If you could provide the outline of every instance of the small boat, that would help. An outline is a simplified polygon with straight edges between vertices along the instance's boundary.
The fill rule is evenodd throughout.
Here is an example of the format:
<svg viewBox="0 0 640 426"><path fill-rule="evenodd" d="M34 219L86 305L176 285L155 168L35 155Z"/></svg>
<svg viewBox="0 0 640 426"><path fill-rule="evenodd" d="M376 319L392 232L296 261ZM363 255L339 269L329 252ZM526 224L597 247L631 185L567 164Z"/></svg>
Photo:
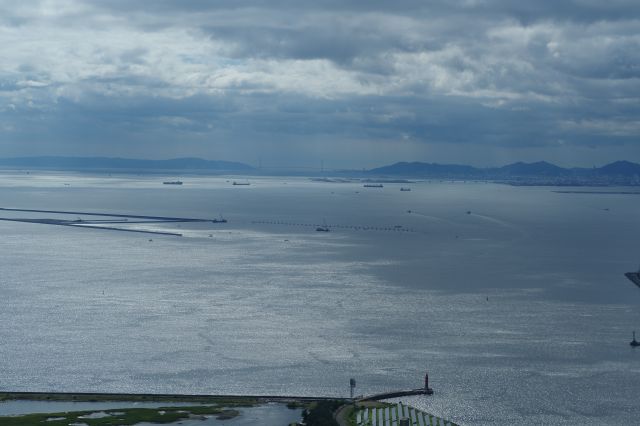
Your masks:
<svg viewBox="0 0 640 426"><path fill-rule="evenodd" d="M166 181L162 183L165 185L181 185L184 183L181 181Z"/></svg>
<svg viewBox="0 0 640 426"><path fill-rule="evenodd" d="M635 347L640 346L640 342L637 341L635 335L635 331L633 331L633 339L630 343L630 346Z"/></svg>
<svg viewBox="0 0 640 426"><path fill-rule="evenodd" d="M400 190L401 191L405 192L405 191L409 192L407 191L411 191L411 188L405 187L401 187Z"/></svg>
<svg viewBox="0 0 640 426"><path fill-rule="evenodd" d="M366 188L383 188L383 185L381 184L364 184L363 186Z"/></svg>
<svg viewBox="0 0 640 426"><path fill-rule="evenodd" d="M247 181L248 182L241 182L233 181L233 184L231 185L238 186L248 186L251 184Z"/></svg>

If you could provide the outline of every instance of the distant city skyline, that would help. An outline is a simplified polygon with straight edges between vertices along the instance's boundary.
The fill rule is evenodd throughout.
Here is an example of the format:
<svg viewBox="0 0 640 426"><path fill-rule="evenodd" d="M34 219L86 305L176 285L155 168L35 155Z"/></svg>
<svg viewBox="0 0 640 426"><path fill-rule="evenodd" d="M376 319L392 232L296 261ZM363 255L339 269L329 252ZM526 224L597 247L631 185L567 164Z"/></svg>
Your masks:
<svg viewBox="0 0 640 426"><path fill-rule="evenodd" d="M637 1L592 2L587 0L523 2L500 0L474 1L317 1L312 3L287 1L109 1L45 0L28 2L0 1L0 40L4 48L0 70L0 157L53 155L62 156L97 156L160 159L191 157L242 162L257 167L371 168L402 161L420 161L489 167L544 160L564 167L598 167L617 160L640 161L640 6Z"/></svg>

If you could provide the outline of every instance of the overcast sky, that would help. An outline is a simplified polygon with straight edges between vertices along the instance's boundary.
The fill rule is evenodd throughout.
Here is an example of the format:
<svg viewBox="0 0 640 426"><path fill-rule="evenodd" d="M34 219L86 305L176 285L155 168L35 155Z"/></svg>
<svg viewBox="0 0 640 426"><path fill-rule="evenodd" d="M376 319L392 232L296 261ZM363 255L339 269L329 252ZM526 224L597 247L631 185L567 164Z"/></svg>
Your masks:
<svg viewBox="0 0 640 426"><path fill-rule="evenodd" d="M515 1L511 0L343 0L93 1L0 1L0 155L90 155L159 158L193 156L275 166L319 166L322 160L327 168L378 166L400 160L496 165L517 161L547 160L561 165L592 166L619 159L640 160L640 0Z"/></svg>

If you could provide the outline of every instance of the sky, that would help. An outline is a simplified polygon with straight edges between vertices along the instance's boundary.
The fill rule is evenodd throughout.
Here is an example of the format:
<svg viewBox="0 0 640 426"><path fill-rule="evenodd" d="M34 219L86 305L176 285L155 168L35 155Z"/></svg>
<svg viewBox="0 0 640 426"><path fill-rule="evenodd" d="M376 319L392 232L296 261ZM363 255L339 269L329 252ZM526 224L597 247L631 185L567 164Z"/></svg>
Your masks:
<svg viewBox="0 0 640 426"><path fill-rule="evenodd" d="M403 160L493 166L518 161L549 161L564 166L593 166L621 159L640 162L640 0L547 0L525 1L499 0L247 0L183 0L21 1L0 0L0 157L48 155L147 158L197 157L236 161L262 167L369 168Z"/></svg>

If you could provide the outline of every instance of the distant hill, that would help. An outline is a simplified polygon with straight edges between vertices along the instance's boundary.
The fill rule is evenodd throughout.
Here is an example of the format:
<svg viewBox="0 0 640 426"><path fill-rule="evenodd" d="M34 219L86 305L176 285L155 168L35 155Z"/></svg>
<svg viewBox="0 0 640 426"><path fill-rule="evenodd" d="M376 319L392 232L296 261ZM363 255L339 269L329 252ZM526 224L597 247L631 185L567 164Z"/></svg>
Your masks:
<svg viewBox="0 0 640 426"><path fill-rule="evenodd" d="M457 175L462 176L467 175L498 176L502 175L517 176L564 176L588 174L606 176L629 176L640 175L640 164L624 161L618 161L599 168L587 169L566 169L544 161L540 161L533 163L520 162L515 163L500 167L479 168L458 164L444 164L415 162L411 163L402 162L369 170L369 174L384 175L423 176L440 175Z"/></svg>
<svg viewBox="0 0 640 426"><path fill-rule="evenodd" d="M168 170L179 170L228 171L249 171L253 170L252 166L237 162L206 160L199 158L180 158L164 160L153 160L118 158L100 157L66 157L45 156L41 157L30 157L0 158L0 166L8 167L33 168L41 168L59 170L120 169L135 171Z"/></svg>
<svg viewBox="0 0 640 426"><path fill-rule="evenodd" d="M624 161L618 161L599 168L588 169L584 168L563 168L544 161L531 163L519 162L500 167L486 168L477 168L466 165L413 162L401 162L369 170L367 174L381 176L391 176L436 178L507 180L512 181L520 179L543 180L550 181L555 178L567 184L573 183L588 184L587 180L597 184L606 184L606 179L613 183L634 184L640 183L640 164Z"/></svg>
<svg viewBox="0 0 640 426"><path fill-rule="evenodd" d="M596 173L603 175L608 175L612 176L619 175L627 176L634 175L640 175L640 164L634 163L627 161L616 161L616 162L606 165L598 169L595 169Z"/></svg>
<svg viewBox="0 0 640 426"><path fill-rule="evenodd" d="M544 161L529 163L519 162L511 164L495 169L489 169L489 170L508 175L523 176L564 176L569 175L573 172L569 169L565 169Z"/></svg>

